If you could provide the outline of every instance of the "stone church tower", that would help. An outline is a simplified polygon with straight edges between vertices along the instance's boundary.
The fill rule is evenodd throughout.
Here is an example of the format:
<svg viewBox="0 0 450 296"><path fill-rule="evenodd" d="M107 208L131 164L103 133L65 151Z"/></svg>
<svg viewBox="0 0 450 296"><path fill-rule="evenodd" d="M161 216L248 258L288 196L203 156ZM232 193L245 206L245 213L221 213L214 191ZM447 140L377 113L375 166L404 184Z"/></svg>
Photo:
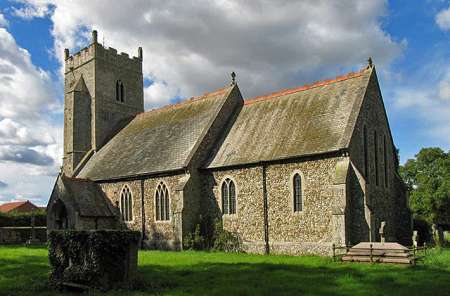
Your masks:
<svg viewBox="0 0 450 296"><path fill-rule="evenodd" d="M138 48L138 57L130 57L125 53L118 54L114 48L106 48L97 42L97 32L93 30L91 44L70 57L68 48L65 50L64 121L64 147L63 172L68 176L74 176L92 154L100 149L111 137L131 120L135 115L144 111L142 63L142 48Z"/></svg>

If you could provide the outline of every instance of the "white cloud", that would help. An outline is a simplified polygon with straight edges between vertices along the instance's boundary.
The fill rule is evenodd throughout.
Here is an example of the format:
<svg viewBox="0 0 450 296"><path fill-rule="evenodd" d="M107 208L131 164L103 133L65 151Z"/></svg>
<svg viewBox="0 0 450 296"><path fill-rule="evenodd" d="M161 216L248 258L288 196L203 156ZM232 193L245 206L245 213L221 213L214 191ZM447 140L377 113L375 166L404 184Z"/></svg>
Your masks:
<svg viewBox="0 0 450 296"><path fill-rule="evenodd" d="M444 30L450 30L450 7L448 8L443 10L439 12L436 16L436 22L441 29Z"/></svg>
<svg viewBox="0 0 450 296"><path fill-rule="evenodd" d="M3 14L0 13L0 27L6 27L8 26L8 22L5 18Z"/></svg>
<svg viewBox="0 0 450 296"><path fill-rule="evenodd" d="M449 69L442 80L439 83L439 98L446 101L450 103L450 69Z"/></svg>
<svg viewBox="0 0 450 296"><path fill-rule="evenodd" d="M429 80L423 79L421 82L414 85L406 85L396 88L393 95L394 101L394 106L397 116L401 116L400 112L407 114L414 114L414 120L420 122L419 128L423 134L427 135L433 139L450 146L450 94L449 90L450 80L450 66L446 70L442 70ZM429 65L424 68L429 68L440 69L437 67L432 67ZM411 81L421 81L416 78ZM428 73L424 74L429 76ZM443 63L437 63L442 65Z"/></svg>
<svg viewBox="0 0 450 296"><path fill-rule="evenodd" d="M49 186L61 162L62 148L62 125L52 122L56 111L63 109L57 99L56 87L49 74L33 64L29 52L18 46L13 36L4 28L0 28L0 100L1 104L0 113L0 180L9 186L1 188L0 199L5 200L21 197L28 198L41 198L41 204L45 204L50 190Z"/></svg>
<svg viewBox="0 0 450 296"><path fill-rule="evenodd" d="M385 0L366 1L350 0L333 2L305 1L194 1L182 3L176 0L160 1L135 0L113 4L109 1L33 1L29 4L32 9L37 10L36 6L49 13L54 24L52 32L55 38L55 52L61 60L64 47L73 49L86 45L90 28L99 30L99 42L105 40L105 44L136 55L138 46L144 47L144 76L158 83L145 90L147 107L168 103L171 95L190 96L213 90L228 84L230 71L237 71L239 84L246 95L252 96L322 78L324 72L329 72L331 76L365 62L368 56L373 56L377 64L387 64L401 53L404 44L394 40L380 27L380 18L386 13ZM55 5L50 11L48 4Z"/></svg>
<svg viewBox="0 0 450 296"><path fill-rule="evenodd" d="M48 1L44 0L17 0L14 2L23 3L21 4L26 3L27 5L23 7L18 8L14 7L12 9L12 14L15 16L28 20L30 20L37 17L42 17L46 16L49 12L50 6L48 5Z"/></svg>
<svg viewBox="0 0 450 296"><path fill-rule="evenodd" d="M91 28L99 31L99 42L137 56L137 47L142 46L144 50L143 76L155 83L145 88L146 108L151 108L169 103L175 97L188 97L210 91L229 84L229 73L235 71L238 75L237 79L244 96L252 96L304 83L316 79L332 77L340 72L362 66L370 55L378 64L386 65L401 53L407 43L394 40L381 28L380 19L386 14L386 2L382 0L365 1L361 0L350 0L322 2L313 0L303 1L205 1L197 0L181 3L175 0L159 1L138 0L114 2L103 0L59 1L21 0L26 6L15 10L15 15L28 19L35 17L49 16L53 23L54 53L62 64L63 48L70 48L72 52L86 45L89 41ZM16 46L15 54L21 56L23 68L9 62L0 63L0 73L5 73L5 90L18 89L18 93L12 92L7 94L15 97L17 104L5 104L5 109L0 111L0 120L8 117L8 139L4 141L10 146L32 139L24 135L34 130L31 125L17 118L26 114L39 118L39 106L49 106L53 109L61 108L51 99L53 93L47 74L32 65L28 53ZM31 164L25 166L9 161L0 168L0 179L8 183L10 192L16 191L26 197L38 194L21 182L2 173L6 171L13 173L24 172L31 183L41 180L49 187L53 179L45 179L45 167ZM35 146L22 146L55 159L53 173L60 162L62 133L50 128L50 135L57 141ZM12 51L8 51L10 60L18 60ZM39 194L52 190L38 187ZM9 48L14 48L12 40L5 38L10 44ZM24 82L29 80L28 87L24 89ZM46 138L41 130L40 139ZM32 71L19 71L28 67ZM323 78L323 73L330 74Z"/></svg>

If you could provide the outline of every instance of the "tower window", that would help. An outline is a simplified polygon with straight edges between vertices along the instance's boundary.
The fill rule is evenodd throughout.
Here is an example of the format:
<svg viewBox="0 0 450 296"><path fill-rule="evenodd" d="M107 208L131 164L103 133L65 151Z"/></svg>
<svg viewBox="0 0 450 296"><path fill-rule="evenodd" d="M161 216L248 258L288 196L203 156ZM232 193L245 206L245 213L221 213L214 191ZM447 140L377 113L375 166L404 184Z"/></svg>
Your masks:
<svg viewBox="0 0 450 296"><path fill-rule="evenodd" d="M223 214L236 214L236 188L234 182L229 178L227 178L223 181L221 189L222 201L222 208Z"/></svg>
<svg viewBox="0 0 450 296"><path fill-rule="evenodd" d="M116 83L116 101L124 102L125 96L125 92L123 82L121 80L117 80Z"/></svg>

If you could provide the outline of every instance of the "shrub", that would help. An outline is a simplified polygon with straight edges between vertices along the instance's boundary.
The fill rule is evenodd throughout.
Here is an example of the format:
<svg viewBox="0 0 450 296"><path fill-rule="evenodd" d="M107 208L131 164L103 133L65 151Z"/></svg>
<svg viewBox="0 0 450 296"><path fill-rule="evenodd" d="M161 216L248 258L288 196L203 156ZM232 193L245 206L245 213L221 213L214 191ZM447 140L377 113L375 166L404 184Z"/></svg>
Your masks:
<svg viewBox="0 0 450 296"><path fill-rule="evenodd" d="M49 234L49 261L51 266L50 283L53 287L61 289L64 282L69 282L84 285L95 288L105 289L109 289L130 279L131 275L130 266L137 264L137 245L140 237L140 233L136 231L121 230L71 231L51 231ZM134 257L130 255L130 248L134 248L135 253Z"/></svg>
<svg viewBox="0 0 450 296"><path fill-rule="evenodd" d="M413 229L418 231L419 239L418 243L420 244L418 245L422 245L425 243L430 244L432 241L431 227L426 221L418 219L414 219L413 222Z"/></svg>
<svg viewBox="0 0 450 296"><path fill-rule="evenodd" d="M185 237L183 240L183 248L187 250L203 250L207 248L206 244L205 243L205 237L201 234L201 230L200 224L197 224L194 232L187 235Z"/></svg>
<svg viewBox="0 0 450 296"><path fill-rule="evenodd" d="M238 236L228 231L223 229L222 221L217 221L215 224L214 231L213 250L229 252L242 252L242 244Z"/></svg>
<svg viewBox="0 0 450 296"><path fill-rule="evenodd" d="M35 218L35 226L46 226L46 212L43 210L39 210L32 213L31 212L23 213L18 212L4 213L0 213L0 227L9 226L9 227L22 226L31 226L31 218L34 214Z"/></svg>
<svg viewBox="0 0 450 296"><path fill-rule="evenodd" d="M212 250L230 252L242 252L242 244L238 236L230 232L223 229L222 221L218 219L215 220L208 217L204 219L201 219L201 223L196 225L194 232L187 235L183 238L183 248L186 250Z"/></svg>

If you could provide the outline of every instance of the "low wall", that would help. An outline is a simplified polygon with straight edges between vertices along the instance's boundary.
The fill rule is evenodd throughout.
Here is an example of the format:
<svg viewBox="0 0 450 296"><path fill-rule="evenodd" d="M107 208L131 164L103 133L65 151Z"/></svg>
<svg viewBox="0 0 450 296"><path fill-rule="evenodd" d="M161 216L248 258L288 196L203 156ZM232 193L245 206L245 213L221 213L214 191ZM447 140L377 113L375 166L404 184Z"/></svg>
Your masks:
<svg viewBox="0 0 450 296"><path fill-rule="evenodd" d="M31 227L25 227L0 227L0 244L11 244L24 243L30 239L31 235ZM34 227L35 233L35 238L41 242L47 242L47 227Z"/></svg>

